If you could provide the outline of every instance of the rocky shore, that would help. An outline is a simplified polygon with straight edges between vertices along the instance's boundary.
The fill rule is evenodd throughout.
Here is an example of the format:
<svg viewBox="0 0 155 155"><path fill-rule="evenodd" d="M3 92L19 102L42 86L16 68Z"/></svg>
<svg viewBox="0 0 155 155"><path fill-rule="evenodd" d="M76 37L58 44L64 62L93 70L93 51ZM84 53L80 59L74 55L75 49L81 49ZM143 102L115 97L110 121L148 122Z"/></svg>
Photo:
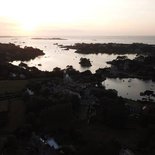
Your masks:
<svg viewBox="0 0 155 155"><path fill-rule="evenodd" d="M26 61L36 58L36 57L44 55L43 51L39 49L30 47L26 47L26 46L23 48L20 47L16 45L11 43L7 44L4 44L0 43L0 62L5 62L16 61L20 60L21 61Z"/></svg>
<svg viewBox="0 0 155 155"><path fill-rule="evenodd" d="M135 59L131 60L125 57L124 58L120 57L117 57L117 59L109 62L106 62L111 65L111 67L102 69L98 69L96 72L100 73L107 77L111 77L128 78L136 78L143 79L145 80L150 79L154 81L155 81L155 56L137 56Z"/></svg>
<svg viewBox="0 0 155 155"><path fill-rule="evenodd" d="M85 58L80 58L80 60L79 64L83 67L91 67L92 65L89 59Z"/></svg>
<svg viewBox="0 0 155 155"><path fill-rule="evenodd" d="M100 74L105 77L116 78L134 78L145 79L143 80L149 79L155 81L155 54L155 45L151 45L139 43L128 44L108 43L101 44L97 43L93 44L83 43L76 43L75 45L69 46L61 46L62 48L75 49L77 53L84 54L100 54L98 53L105 54L103 53L110 54L114 54L121 55L116 58L116 59L106 63L111 65L111 66L107 68L101 68L97 70L96 71L97 74ZM125 54L136 54L137 56L135 59L131 60L126 56L121 56Z"/></svg>
<svg viewBox="0 0 155 155"><path fill-rule="evenodd" d="M22 47L17 46L14 44L4 44L0 43L0 71L1 69L0 76L0 80L5 79L26 79L34 77L39 77L44 74L46 73L42 72L35 67L28 67L26 64L22 63L18 66L15 66L10 63L10 62L15 61L19 61L17 60L24 61L28 61L32 59L34 59L39 56L43 56L44 54L42 50L36 48L28 47L20 48Z"/></svg>
<svg viewBox="0 0 155 155"><path fill-rule="evenodd" d="M75 45L67 46L62 46L62 48L75 49L77 53L86 54L96 54L100 53L113 54L136 54L141 55L139 54L146 55L155 55L155 45L151 45L139 43L128 44L110 43L94 43L96 44L90 43L76 43Z"/></svg>

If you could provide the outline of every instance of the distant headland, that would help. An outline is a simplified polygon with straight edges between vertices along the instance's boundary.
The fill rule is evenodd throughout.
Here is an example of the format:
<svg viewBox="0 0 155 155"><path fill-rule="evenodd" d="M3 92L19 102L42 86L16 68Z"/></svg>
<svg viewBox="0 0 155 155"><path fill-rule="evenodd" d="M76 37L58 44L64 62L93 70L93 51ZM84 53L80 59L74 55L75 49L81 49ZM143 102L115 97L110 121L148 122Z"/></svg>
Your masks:
<svg viewBox="0 0 155 155"><path fill-rule="evenodd" d="M31 39L38 40L66 40L68 39L60 38L46 38L42 37L44 38L40 37L36 37Z"/></svg>

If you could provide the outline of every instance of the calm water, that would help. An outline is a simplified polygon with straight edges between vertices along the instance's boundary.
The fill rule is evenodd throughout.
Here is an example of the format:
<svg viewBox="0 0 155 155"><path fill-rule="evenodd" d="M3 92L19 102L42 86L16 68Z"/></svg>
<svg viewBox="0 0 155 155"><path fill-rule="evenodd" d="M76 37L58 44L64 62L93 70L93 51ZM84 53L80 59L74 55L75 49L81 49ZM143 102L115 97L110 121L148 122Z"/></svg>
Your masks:
<svg viewBox="0 0 155 155"><path fill-rule="evenodd" d="M94 73L96 69L101 68L108 67L108 64L105 62L115 59L119 55L97 54L99 55L94 54L86 55L74 53L74 50L68 50L68 51L60 48L56 45L53 45L56 43L66 45L72 45L76 43L83 43L81 42L90 43L107 43L111 42L116 43L134 43L132 42L142 43L155 44L155 36L139 37L133 36L135 37L131 37L123 36L125 37L116 36L118 37L106 36L108 37L103 36L83 37L71 37L65 36L67 37L60 37L68 40L35 40L30 38L32 37L0 37L0 42L3 43L13 43L22 47L26 46L30 46L41 49L44 51L45 55L37 58L28 62L24 62L26 63L30 66L35 66L41 70L45 70L52 71L54 67L59 67L63 69L66 68L67 65L71 65L76 69L80 71L84 71L88 69L92 71ZM143 98L139 96L139 93L148 89L155 89L154 85L155 85L152 81L142 81L137 79L133 79L130 83L128 83L128 79L124 79L124 83L122 80L116 79L108 79L105 81L105 85L107 89L115 89L117 90L119 95L123 97L135 99L139 99ZM89 68L82 68L79 63L79 61L81 57L86 57L90 59L92 64L93 65ZM131 59L134 59L136 55L130 54L129 55L125 55ZM15 61L17 62L13 62L13 64L17 65L21 62L19 61ZM40 64L43 66L38 66L38 64Z"/></svg>
<svg viewBox="0 0 155 155"><path fill-rule="evenodd" d="M66 68L67 65L71 65L76 69L80 71L84 71L88 69L92 71L94 73L98 68L102 68L110 66L105 62L115 59L119 55L110 54L112 55L104 54L97 54L99 55L94 54L86 55L75 53L73 52L76 50L69 50L67 51L58 47L57 45L53 45L56 43L65 45L69 45L82 42L89 43L94 43L99 42L97 43L112 42L121 42L120 38L112 38L92 37L93 38L89 37L88 38L84 37L83 38L79 37L71 37L73 38L66 37L61 37L64 38L68 39L66 40L36 40L32 39L29 37L0 37L0 42L5 43L10 43L8 42L14 43L21 46L22 47L26 46L30 46L38 48L43 50L45 54L46 55L37 58L28 62L24 62L27 63L29 67L30 66L35 66L41 70L45 70L52 71L54 67L59 67L63 69ZM93 65L89 68L82 68L79 63L79 61L81 57L86 57L90 59L92 64ZM134 59L136 55L132 54L129 54L125 56L127 56L131 59ZM17 65L21 62L19 61L15 61L17 62L13 62L13 64ZM38 64L40 64L43 66L38 66Z"/></svg>
<svg viewBox="0 0 155 155"><path fill-rule="evenodd" d="M103 86L104 85L106 89L114 89L118 91L118 96L121 96L125 98L136 100L143 100L141 99L145 97L140 96L140 92L144 92L146 90L151 90L155 92L155 83L150 80L144 81L139 79L133 78L135 79L128 79L130 78L123 79L115 78L117 79L112 78L108 78L103 82ZM155 97L153 97L152 98L155 102Z"/></svg>

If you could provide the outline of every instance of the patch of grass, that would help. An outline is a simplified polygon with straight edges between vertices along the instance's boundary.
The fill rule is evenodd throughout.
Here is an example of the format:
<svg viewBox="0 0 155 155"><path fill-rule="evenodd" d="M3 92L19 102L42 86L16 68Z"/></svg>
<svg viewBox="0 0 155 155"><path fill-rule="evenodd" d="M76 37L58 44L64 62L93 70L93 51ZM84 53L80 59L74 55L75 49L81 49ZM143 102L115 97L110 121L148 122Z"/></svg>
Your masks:
<svg viewBox="0 0 155 155"><path fill-rule="evenodd" d="M16 129L22 125L24 121L25 117L25 106L21 99L19 98L20 99L16 99L10 100L9 110L8 117L8 122L6 128L6 130L10 132Z"/></svg>
<svg viewBox="0 0 155 155"><path fill-rule="evenodd" d="M4 93L9 92L9 93L21 91L23 89L24 89L28 82L28 80L3 80L1 81L0 82L0 93Z"/></svg>

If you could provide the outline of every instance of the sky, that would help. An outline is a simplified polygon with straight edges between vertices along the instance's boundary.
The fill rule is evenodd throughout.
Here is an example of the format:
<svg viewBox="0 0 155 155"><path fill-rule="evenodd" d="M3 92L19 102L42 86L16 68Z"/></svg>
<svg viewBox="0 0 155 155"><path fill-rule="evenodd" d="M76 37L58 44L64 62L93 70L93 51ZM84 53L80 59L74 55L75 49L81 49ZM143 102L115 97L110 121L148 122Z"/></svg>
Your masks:
<svg viewBox="0 0 155 155"><path fill-rule="evenodd" d="M155 0L0 0L0 36L30 36L41 36L64 35L103 35L107 36L128 35L155 35Z"/></svg>

